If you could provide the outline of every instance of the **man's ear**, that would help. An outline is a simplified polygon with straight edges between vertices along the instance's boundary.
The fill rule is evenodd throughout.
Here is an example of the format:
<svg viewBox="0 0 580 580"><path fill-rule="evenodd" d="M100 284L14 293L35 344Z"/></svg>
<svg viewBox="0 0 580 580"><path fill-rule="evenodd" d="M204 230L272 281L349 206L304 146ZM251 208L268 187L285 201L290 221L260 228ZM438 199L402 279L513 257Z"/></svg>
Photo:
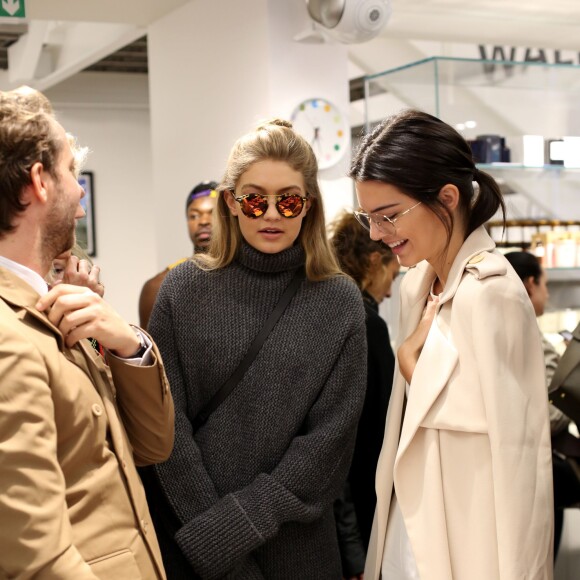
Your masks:
<svg viewBox="0 0 580 580"><path fill-rule="evenodd" d="M37 162L32 165L30 170L31 180L30 189L29 187L30 195L32 196L42 203L46 203L48 196L48 191L46 178L47 176L42 163Z"/></svg>
<svg viewBox="0 0 580 580"><path fill-rule="evenodd" d="M238 215L238 211L239 209L238 204L235 200L231 191L225 189L224 193L224 197L230 211L233 216L237 216Z"/></svg>
<svg viewBox="0 0 580 580"><path fill-rule="evenodd" d="M459 204L460 194L458 189L455 185L451 184L445 184L441 189L438 195L439 200L443 203L448 210L452 211L456 209Z"/></svg>
<svg viewBox="0 0 580 580"><path fill-rule="evenodd" d="M526 289L528 296L531 298L534 289L536 284L533 276L529 276L523 280L524 285Z"/></svg>

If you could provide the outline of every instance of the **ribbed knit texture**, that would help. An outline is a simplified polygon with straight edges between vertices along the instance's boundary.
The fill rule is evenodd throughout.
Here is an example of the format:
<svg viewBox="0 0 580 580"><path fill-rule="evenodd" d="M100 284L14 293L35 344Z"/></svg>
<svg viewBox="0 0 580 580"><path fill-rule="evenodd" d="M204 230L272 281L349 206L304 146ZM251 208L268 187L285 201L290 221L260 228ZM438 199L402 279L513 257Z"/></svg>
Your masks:
<svg viewBox="0 0 580 580"><path fill-rule="evenodd" d="M192 569L203 579L341 579L341 570L332 507L348 472L366 381L366 346L363 303L358 288L346 277L302 284L241 382L198 432L192 435L191 422L235 369L304 258L299 245L270 256L244 244L236 261L220 270L205 273L189 260L171 271L161 287L149 328L162 354L176 406L176 430L174 451L168 461L156 467L156 479L148 484L148 496L153 508L163 493L182 523L175 540L187 560L169 556L175 547L169 537L162 537L169 578L193 578ZM167 533L158 525L161 537Z"/></svg>

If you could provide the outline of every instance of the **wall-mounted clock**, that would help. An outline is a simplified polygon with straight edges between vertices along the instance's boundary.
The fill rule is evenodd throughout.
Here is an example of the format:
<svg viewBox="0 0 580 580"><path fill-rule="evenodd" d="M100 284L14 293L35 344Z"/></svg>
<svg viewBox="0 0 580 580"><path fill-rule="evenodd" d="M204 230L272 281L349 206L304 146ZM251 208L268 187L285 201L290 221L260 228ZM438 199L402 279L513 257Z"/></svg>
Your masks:
<svg viewBox="0 0 580 580"><path fill-rule="evenodd" d="M319 169L326 169L336 164L343 156L349 144L348 133L348 122L340 110L328 100L320 98L312 98L303 101L294 110L291 117L294 129L307 140L312 147L318 161Z"/></svg>

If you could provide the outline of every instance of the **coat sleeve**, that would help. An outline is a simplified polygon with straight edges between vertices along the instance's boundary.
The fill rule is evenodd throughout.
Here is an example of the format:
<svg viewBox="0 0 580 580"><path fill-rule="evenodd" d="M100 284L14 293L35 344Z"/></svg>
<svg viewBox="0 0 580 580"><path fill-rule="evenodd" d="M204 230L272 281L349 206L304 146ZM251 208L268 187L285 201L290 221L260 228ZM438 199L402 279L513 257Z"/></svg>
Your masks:
<svg viewBox="0 0 580 580"><path fill-rule="evenodd" d="M476 293L472 305L472 331L477 368L487 420L491 454L500 578L540 578L539 573L552 559L553 513L551 451L544 364L540 335L529 299L514 282L503 277L490 280L486 290Z"/></svg>
<svg viewBox="0 0 580 580"><path fill-rule="evenodd" d="M347 338L331 372L305 421L303 432L295 437L281 461L271 473L262 473L247 487L223 497L204 512L186 523L176 534L176 540L196 572L208 580L220 578L236 566L244 557L275 536L286 522L311 522L321 517L341 491L349 468L357 425L364 398L366 375L366 341L363 315L361 311L360 325Z"/></svg>
<svg viewBox="0 0 580 580"><path fill-rule="evenodd" d="M0 577L17 578L98 580L74 545L65 496L65 480L59 464L57 452L57 433L54 417L54 408L49 385L48 371L40 353L26 338L6 329L0 329L0 487Z"/></svg>
<svg viewBox="0 0 580 580"><path fill-rule="evenodd" d="M153 344L153 364L146 366L138 366L129 364L117 357L110 356L108 360L116 391L116 400L121 418L131 444L136 465L141 466L161 462L168 458L172 450L174 439L174 404L161 356L155 344Z"/></svg>

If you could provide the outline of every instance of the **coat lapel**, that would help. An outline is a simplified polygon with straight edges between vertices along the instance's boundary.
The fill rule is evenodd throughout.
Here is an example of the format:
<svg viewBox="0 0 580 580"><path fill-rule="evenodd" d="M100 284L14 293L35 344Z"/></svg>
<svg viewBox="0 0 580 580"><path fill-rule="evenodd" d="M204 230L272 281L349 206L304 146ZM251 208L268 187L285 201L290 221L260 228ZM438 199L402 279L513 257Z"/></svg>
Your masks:
<svg viewBox="0 0 580 580"><path fill-rule="evenodd" d="M458 353L446 331L445 324L440 314L442 309L451 302L470 262L479 263L478 256L482 251L493 250L495 245L483 227L479 227L466 239L453 263L432 324L411 381L403 426L401 433L395 466L395 470L400 459L404 454L423 420L441 392L447 384L458 362ZM405 330L406 337L416 328L426 303L428 290L434 278L435 274L431 267L417 267L417 279L411 282L409 292L416 302L410 308L409 323ZM413 291L414 286L417 290Z"/></svg>

